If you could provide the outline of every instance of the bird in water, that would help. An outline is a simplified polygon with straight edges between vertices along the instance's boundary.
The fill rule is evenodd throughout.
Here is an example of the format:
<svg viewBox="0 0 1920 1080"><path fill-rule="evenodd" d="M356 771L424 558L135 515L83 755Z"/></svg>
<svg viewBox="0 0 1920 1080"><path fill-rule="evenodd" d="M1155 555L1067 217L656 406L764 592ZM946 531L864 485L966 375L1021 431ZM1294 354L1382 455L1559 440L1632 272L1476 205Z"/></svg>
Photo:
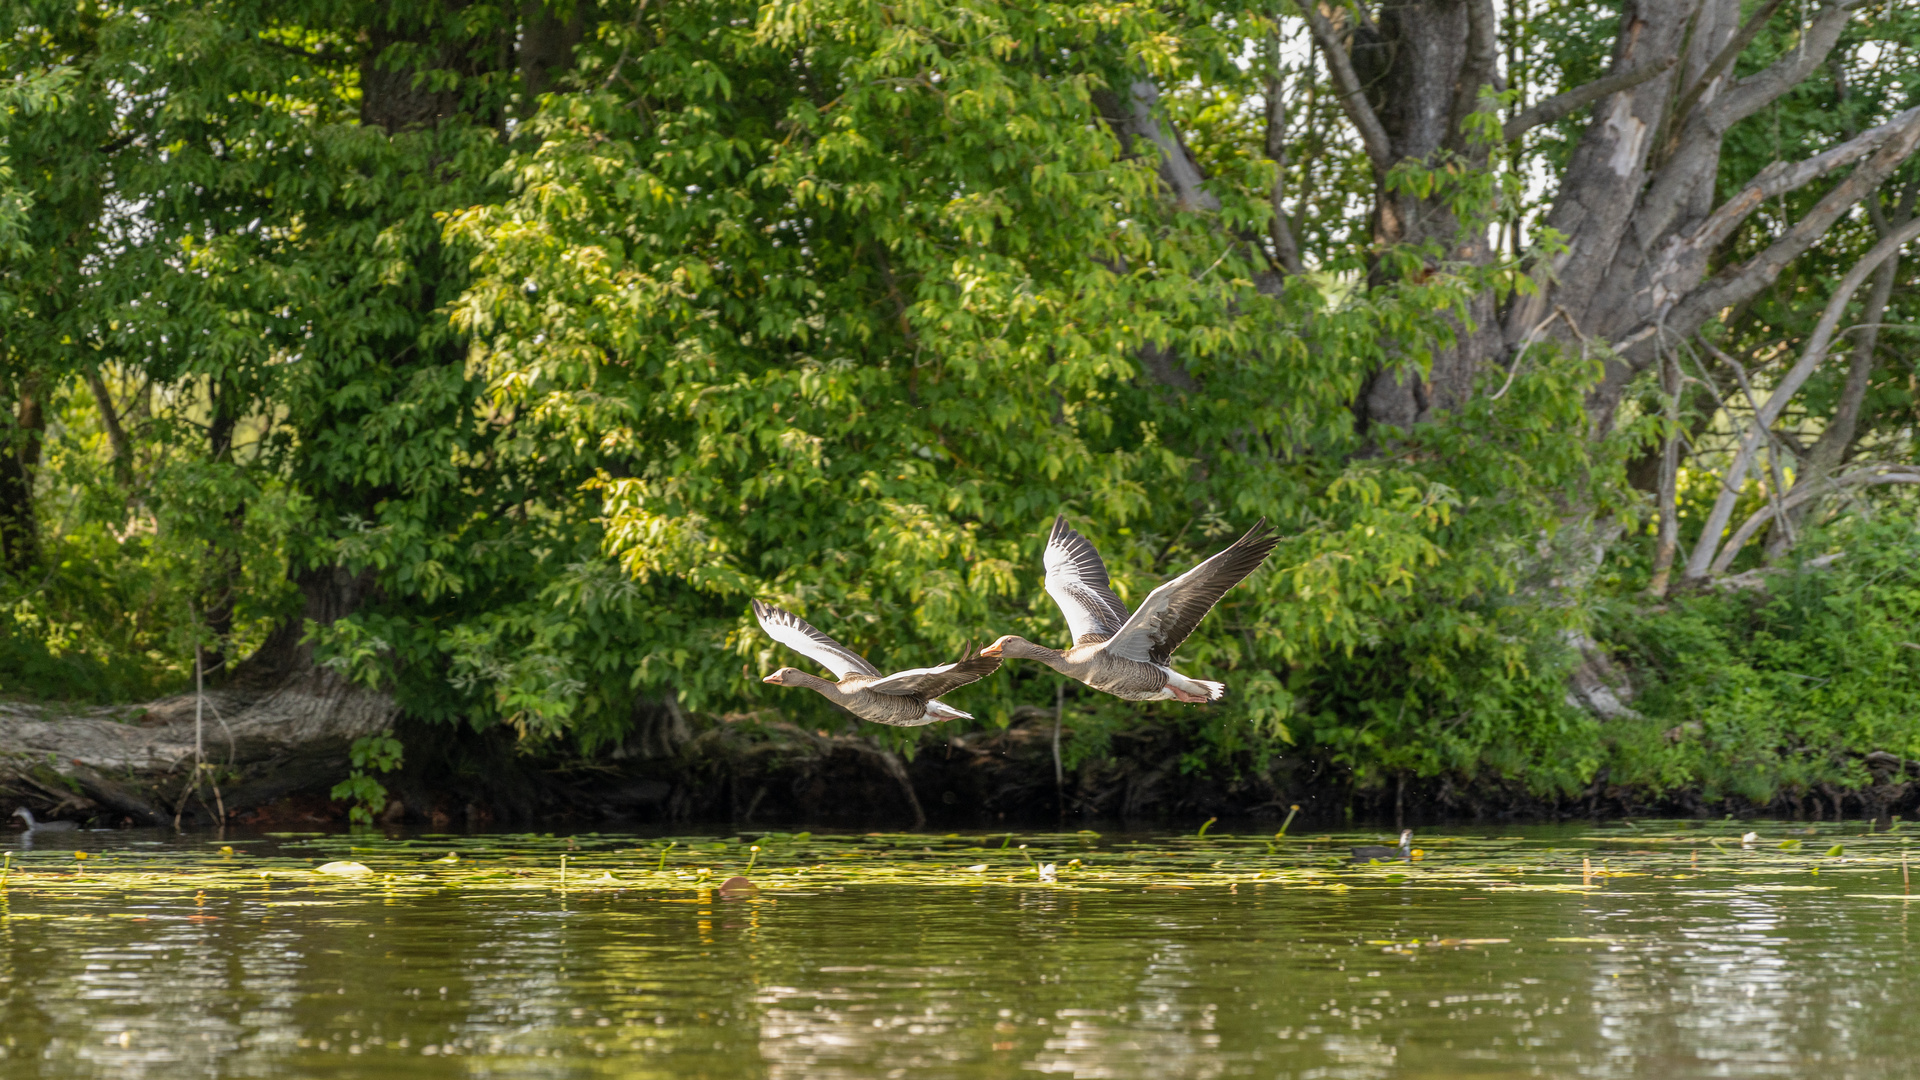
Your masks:
<svg viewBox="0 0 1920 1080"><path fill-rule="evenodd" d="M1368 845L1358 846L1351 849L1352 858L1356 861L1410 861L1412 852L1411 847L1412 830L1402 830L1398 847L1378 845Z"/></svg>
<svg viewBox="0 0 1920 1080"><path fill-rule="evenodd" d="M60 820L41 822L35 818L29 807L21 806L14 811L12 816L23 819L28 833L67 831L72 831L78 829L78 824L71 821Z"/></svg>
<svg viewBox="0 0 1920 1080"><path fill-rule="evenodd" d="M764 683L813 689L863 720L896 726L920 726L972 715L937 700L940 695L989 675L1001 664L1000 659L967 654L955 663L883 674L872 663L791 613L755 599L751 608L762 629L773 639L809 657L835 674L837 683L786 666L763 678Z"/></svg>
<svg viewBox="0 0 1920 1080"><path fill-rule="evenodd" d="M983 656L1034 659L1092 688L1127 700L1170 700L1199 704L1220 698L1226 689L1223 683L1189 678L1170 667L1174 652L1225 593L1256 570L1279 541L1261 520L1232 545L1180 576L1154 589L1132 613L1111 589L1108 572L1096 548L1058 515L1044 554L1045 588L1065 616L1074 643L1062 652L1013 635L1003 636L981 651Z"/></svg>

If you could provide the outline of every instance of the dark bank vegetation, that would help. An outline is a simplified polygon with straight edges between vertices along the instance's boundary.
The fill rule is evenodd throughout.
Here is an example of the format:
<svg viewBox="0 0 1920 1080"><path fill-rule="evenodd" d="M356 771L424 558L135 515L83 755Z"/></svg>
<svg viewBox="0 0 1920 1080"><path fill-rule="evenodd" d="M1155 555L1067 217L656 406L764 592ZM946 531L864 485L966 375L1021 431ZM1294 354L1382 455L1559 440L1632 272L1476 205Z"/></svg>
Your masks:
<svg viewBox="0 0 1920 1080"><path fill-rule="evenodd" d="M410 815L801 813L894 797L902 814L1265 812L1297 800L1383 812L1788 809L1823 814L1898 804L1920 744L1920 565L1915 452L1920 10L1906 0L1837 5L1416 1L1376 4L393 3L24 1L0 14L0 740L14 797L118 816L242 815L301 791ZM1286 539L1182 649L1187 669L1232 687L1208 709L1104 700L1017 664L954 700L981 719L928 731L859 731L824 704L758 683L787 657L752 627L749 599L777 601L887 665L930 663L1005 632L1055 642L1065 631L1040 587L1039 547L1059 510L1099 545L1130 602L1266 515ZM938 771L970 756L1028 765L967 786Z"/></svg>

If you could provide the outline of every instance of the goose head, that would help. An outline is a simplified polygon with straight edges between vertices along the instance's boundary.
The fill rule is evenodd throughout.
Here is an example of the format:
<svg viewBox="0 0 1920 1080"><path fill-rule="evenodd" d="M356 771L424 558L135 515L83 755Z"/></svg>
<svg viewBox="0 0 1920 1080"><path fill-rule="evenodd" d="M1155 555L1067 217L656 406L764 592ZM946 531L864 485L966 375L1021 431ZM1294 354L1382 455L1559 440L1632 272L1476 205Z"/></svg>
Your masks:
<svg viewBox="0 0 1920 1080"><path fill-rule="evenodd" d="M1052 660L1058 658L1060 654L1055 650L1036 644L1016 635L1004 635L982 649L979 655L986 657L1002 657L1043 660Z"/></svg>
<svg viewBox="0 0 1920 1080"><path fill-rule="evenodd" d="M29 808L23 806L17 807L11 816L21 818L25 823L26 827L30 830L34 828L36 823L34 818Z"/></svg>
<svg viewBox="0 0 1920 1080"><path fill-rule="evenodd" d="M795 685L799 682L796 677L803 674L796 669L791 667L783 667L764 677L761 682L776 685Z"/></svg>

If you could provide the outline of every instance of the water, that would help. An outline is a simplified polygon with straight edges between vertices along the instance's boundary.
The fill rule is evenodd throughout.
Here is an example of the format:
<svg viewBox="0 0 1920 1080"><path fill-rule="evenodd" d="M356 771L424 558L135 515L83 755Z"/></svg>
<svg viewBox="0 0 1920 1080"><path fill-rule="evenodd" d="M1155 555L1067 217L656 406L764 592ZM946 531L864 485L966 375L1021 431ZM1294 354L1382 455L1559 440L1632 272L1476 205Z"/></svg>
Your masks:
<svg viewBox="0 0 1920 1080"><path fill-rule="evenodd" d="M782 837L664 841L628 836L439 838L245 837L168 839L137 833L67 835L24 851L16 838L0 911L0 1070L7 1077L1144 1077L1910 1077L1920 1050L1920 983L1900 865L1901 841L1839 826L1780 851L1781 825L1752 850L1669 823L1654 837L1596 837L1591 829L1531 830L1524 839L1422 836L1426 858L1410 867L1342 865L1343 836L1271 845L1269 837ZM751 860L760 892L735 898L712 887ZM363 861L373 877L326 879L310 869L331 857ZM1051 859L1061 881L1041 882L1036 862Z"/></svg>

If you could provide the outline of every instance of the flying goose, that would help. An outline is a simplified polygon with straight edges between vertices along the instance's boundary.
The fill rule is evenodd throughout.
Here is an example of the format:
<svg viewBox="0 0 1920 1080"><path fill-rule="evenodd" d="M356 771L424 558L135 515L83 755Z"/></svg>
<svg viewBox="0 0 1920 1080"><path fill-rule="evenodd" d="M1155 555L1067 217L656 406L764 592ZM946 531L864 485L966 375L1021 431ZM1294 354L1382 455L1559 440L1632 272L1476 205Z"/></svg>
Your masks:
<svg viewBox="0 0 1920 1080"><path fill-rule="evenodd" d="M1231 546L1150 593L1137 611L1131 613L1111 589L1108 573L1096 548L1058 515L1044 554L1045 589L1060 607L1073 637L1073 646L1061 652L1012 635L1003 636L981 651L982 656L1034 659L1095 689L1128 700L1176 700L1195 704L1218 699L1225 691L1224 684L1186 677L1169 667L1174 652L1226 592L1257 569L1279 540L1267 530L1264 518Z"/></svg>
<svg viewBox="0 0 1920 1080"><path fill-rule="evenodd" d="M815 690L863 720L897 726L919 726L972 715L937 700L940 695L984 677L998 668L1001 659L969 655L954 663L885 675L862 657L793 614L755 599L751 608L761 627L771 638L799 652L835 673L837 683L785 666L761 680L776 685L804 687Z"/></svg>

